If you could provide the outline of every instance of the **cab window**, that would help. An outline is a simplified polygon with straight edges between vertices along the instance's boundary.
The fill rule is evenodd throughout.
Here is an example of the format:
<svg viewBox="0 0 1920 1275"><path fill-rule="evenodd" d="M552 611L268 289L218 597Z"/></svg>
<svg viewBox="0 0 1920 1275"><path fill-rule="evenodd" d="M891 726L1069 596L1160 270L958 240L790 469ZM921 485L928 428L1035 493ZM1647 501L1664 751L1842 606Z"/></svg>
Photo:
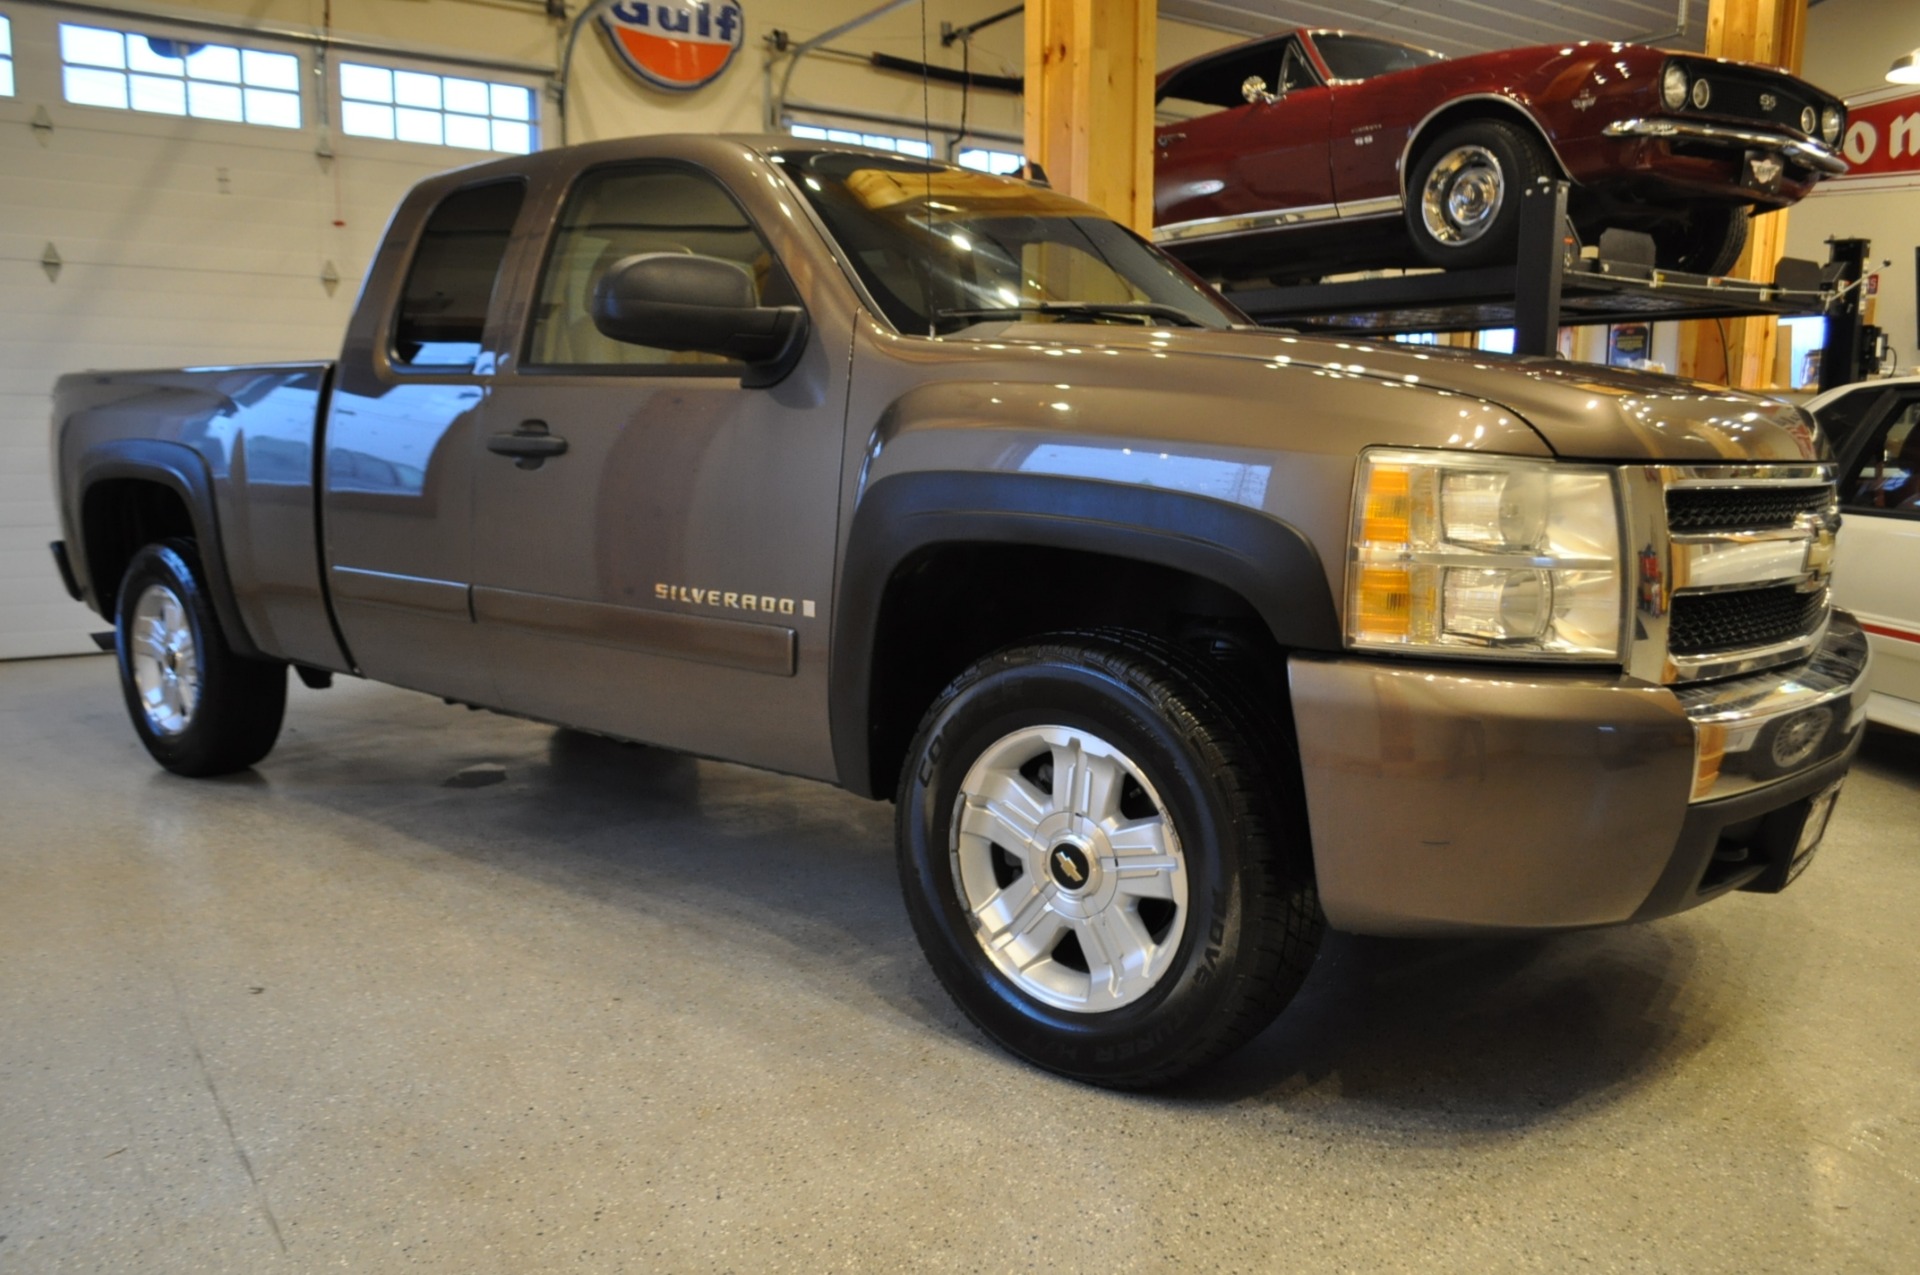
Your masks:
<svg viewBox="0 0 1920 1275"><path fill-rule="evenodd" d="M524 184L511 180L456 191L441 202L427 220L407 275L395 320L390 356L395 365L442 371L471 370L481 350L486 317L505 257L512 228L524 197Z"/></svg>
<svg viewBox="0 0 1920 1275"><path fill-rule="evenodd" d="M734 263L752 280L758 304L765 306L797 305L797 295L763 239L726 190L707 174L685 167L652 165L605 168L584 173L567 200L546 258L523 363L528 368L721 375L738 374L740 365L715 354L657 349L618 341L601 333L592 322L590 304L596 287L610 266L630 256L653 253L695 254Z"/></svg>
<svg viewBox="0 0 1920 1275"><path fill-rule="evenodd" d="M1905 403L1866 441L1841 488L1846 509L1864 513L1887 512L1920 516L1920 398Z"/></svg>
<svg viewBox="0 0 1920 1275"><path fill-rule="evenodd" d="M1290 38L1282 42L1259 44L1189 68L1165 83L1156 100L1156 115L1161 122L1181 121L1247 104L1242 85L1249 77L1258 77L1274 92L1311 85L1312 75L1296 41Z"/></svg>

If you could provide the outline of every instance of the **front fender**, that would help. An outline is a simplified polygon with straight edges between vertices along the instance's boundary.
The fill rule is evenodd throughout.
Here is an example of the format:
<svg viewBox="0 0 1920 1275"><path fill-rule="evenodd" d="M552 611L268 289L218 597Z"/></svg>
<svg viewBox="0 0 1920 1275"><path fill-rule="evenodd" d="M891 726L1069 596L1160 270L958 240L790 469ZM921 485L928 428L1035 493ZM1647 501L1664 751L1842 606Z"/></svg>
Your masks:
<svg viewBox="0 0 1920 1275"><path fill-rule="evenodd" d="M867 488L851 524L835 615L830 678L831 731L837 771L845 785L870 797L873 653L886 589L897 568L921 550L944 544L1018 545L1088 552L1170 568L1217 582L1248 601L1284 649L1329 652L1341 649L1341 631L1326 571L1312 543L1295 527L1245 507L1182 492L1050 475L919 471L884 477Z"/></svg>

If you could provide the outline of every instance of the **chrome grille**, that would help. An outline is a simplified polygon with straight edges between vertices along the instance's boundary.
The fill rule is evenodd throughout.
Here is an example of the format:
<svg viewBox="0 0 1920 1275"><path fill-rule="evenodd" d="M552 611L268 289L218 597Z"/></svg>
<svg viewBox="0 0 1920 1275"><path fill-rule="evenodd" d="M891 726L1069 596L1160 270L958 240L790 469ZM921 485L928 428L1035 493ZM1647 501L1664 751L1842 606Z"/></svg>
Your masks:
<svg viewBox="0 0 1920 1275"><path fill-rule="evenodd" d="M1638 564L1627 666L1634 675L1665 684L1699 682L1746 674L1803 659L1817 646L1827 628L1830 605L1827 585L1837 519L1831 466L1810 464L1633 467L1625 471L1631 542Z"/></svg>
<svg viewBox="0 0 1920 1275"><path fill-rule="evenodd" d="M1827 608L1825 590L1802 591L1795 585L1675 596L1672 604L1668 644L1673 655L1691 655L1773 645L1808 633L1824 619Z"/></svg>
<svg viewBox="0 0 1920 1275"><path fill-rule="evenodd" d="M1674 532L1731 532L1790 527L1802 514L1817 514L1825 510L1833 498L1831 486L1770 488L1704 487L1670 489L1667 494L1669 528Z"/></svg>

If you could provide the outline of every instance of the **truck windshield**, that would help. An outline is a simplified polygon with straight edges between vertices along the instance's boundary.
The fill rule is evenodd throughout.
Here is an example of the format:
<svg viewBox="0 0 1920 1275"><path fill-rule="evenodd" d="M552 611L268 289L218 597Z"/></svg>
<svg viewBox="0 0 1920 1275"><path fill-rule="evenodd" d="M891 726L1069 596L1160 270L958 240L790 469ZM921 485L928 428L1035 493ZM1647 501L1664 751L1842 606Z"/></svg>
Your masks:
<svg viewBox="0 0 1920 1275"><path fill-rule="evenodd" d="M1447 60L1443 54L1373 37L1333 32L1320 32L1313 35L1314 42L1335 81L1351 82Z"/></svg>
<svg viewBox="0 0 1920 1275"><path fill-rule="evenodd" d="M787 151L773 157L793 175L889 321L902 332L946 335L980 323L1114 323L1225 328L1248 320L1148 244L1092 207L1040 187L939 164L845 151Z"/></svg>

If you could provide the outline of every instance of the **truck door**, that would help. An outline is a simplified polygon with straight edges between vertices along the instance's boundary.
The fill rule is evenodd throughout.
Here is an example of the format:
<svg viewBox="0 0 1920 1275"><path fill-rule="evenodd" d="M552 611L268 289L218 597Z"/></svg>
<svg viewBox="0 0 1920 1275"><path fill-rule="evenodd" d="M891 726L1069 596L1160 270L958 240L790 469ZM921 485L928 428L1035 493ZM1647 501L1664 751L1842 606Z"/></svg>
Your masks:
<svg viewBox="0 0 1920 1275"><path fill-rule="evenodd" d="M356 668L372 679L477 703L494 703L493 684L470 613L472 492L479 410L485 383L477 373L486 321L526 184L515 178L456 189L432 208L415 243L389 243L384 250L409 255L397 302L385 306L369 292L357 320L342 356L326 430L322 501L328 584L339 626ZM370 289L389 273L376 267ZM408 224L404 207L395 226Z"/></svg>
<svg viewBox="0 0 1920 1275"><path fill-rule="evenodd" d="M729 261L753 277L762 304L797 304L792 282L738 202L710 173L687 164L654 162L590 168L563 199L518 348L502 362L476 438L474 610L505 706L546 720L801 774L830 778L826 659L846 398L847 358L828 358L817 330L798 367L776 386L744 389L738 363L615 342L595 329L587 309L594 285L612 263L640 252L693 253Z"/></svg>

